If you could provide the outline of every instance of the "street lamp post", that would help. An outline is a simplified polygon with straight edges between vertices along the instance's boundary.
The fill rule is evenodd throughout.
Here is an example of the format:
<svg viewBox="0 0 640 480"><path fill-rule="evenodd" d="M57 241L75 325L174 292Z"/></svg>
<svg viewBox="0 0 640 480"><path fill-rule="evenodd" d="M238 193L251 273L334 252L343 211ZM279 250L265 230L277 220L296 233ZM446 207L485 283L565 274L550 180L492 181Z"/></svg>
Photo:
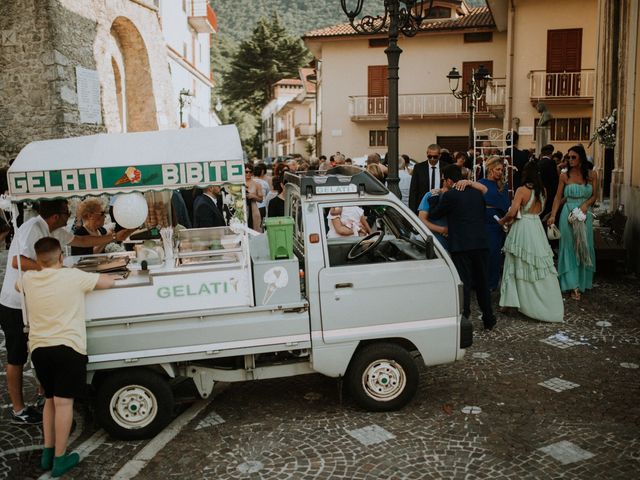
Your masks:
<svg viewBox="0 0 640 480"><path fill-rule="evenodd" d="M388 83L389 87L388 106L388 125L387 129L388 149L388 171L387 183L390 191L400 198L398 171L399 141L398 98L398 80L399 60L402 49L397 45L399 33L403 33L405 36L412 37L417 33L423 20L427 18L434 0L384 0L384 13L376 16L366 15L358 19L362 11L364 0L341 0L342 9L347 16L352 27L358 34L369 35L388 31L388 46L385 50L388 61ZM355 2L353 10L347 6ZM429 7L425 7L425 3L429 3Z"/></svg>
<svg viewBox="0 0 640 480"><path fill-rule="evenodd" d="M188 89L182 88L179 93L179 127L182 128L183 126L183 110L185 106L190 104L192 95Z"/></svg>
<svg viewBox="0 0 640 480"><path fill-rule="evenodd" d="M453 95L460 100L468 99L467 103L469 114L469 149L474 148L474 139L475 113L477 106L477 102L485 95L488 82L492 79L487 69L482 64L478 70L473 69L470 81L466 84L466 90L458 90L462 76L454 66L447 76L449 80L449 86Z"/></svg>

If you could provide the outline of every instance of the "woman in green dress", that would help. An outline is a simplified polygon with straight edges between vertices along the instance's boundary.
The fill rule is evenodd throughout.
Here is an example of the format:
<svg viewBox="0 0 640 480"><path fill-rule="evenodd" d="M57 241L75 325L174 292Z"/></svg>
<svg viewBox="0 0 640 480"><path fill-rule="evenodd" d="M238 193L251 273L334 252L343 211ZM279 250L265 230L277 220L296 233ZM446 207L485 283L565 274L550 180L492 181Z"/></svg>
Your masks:
<svg viewBox="0 0 640 480"><path fill-rule="evenodd" d="M538 214L543 210L545 201L545 191L535 162L529 162L524 166L521 178L522 186L517 189L511 206L505 216L498 221L502 226L513 222L503 248L505 256L499 305L504 308L516 308L527 317L548 322L563 322L564 306L553 259L553 254Z"/></svg>
<svg viewBox="0 0 640 480"><path fill-rule="evenodd" d="M559 185L555 197L552 210L547 223L552 225L563 198L566 200L561 212L559 222L559 228L561 235L559 244L558 267L560 286L563 292L570 291L573 300L581 300L581 293L592 287L596 263L593 236L593 230L591 209L596 200L597 190L597 174L591 169L584 149L580 144L569 149L568 154L569 165L567 171L560 174Z"/></svg>

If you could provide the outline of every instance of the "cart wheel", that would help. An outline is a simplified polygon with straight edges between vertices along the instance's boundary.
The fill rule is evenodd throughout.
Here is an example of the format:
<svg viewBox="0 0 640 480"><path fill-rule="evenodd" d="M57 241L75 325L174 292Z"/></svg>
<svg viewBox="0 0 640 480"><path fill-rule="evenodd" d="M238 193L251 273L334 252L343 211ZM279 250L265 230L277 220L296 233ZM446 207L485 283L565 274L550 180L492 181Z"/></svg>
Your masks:
<svg viewBox="0 0 640 480"><path fill-rule="evenodd" d="M412 398L417 390L419 378L418 369L413 358L408 351L399 345L388 343L380 343L367 346L358 351L352 361L347 374L347 384L352 395L357 404L368 411L390 411L399 409L406 405Z"/></svg>
<svg viewBox="0 0 640 480"><path fill-rule="evenodd" d="M155 372L145 369L127 369L114 373L106 378L99 388L96 397L96 418L101 425L112 437L123 440L135 440L153 437L163 429L170 421L173 413L174 402L172 390L164 378Z"/></svg>

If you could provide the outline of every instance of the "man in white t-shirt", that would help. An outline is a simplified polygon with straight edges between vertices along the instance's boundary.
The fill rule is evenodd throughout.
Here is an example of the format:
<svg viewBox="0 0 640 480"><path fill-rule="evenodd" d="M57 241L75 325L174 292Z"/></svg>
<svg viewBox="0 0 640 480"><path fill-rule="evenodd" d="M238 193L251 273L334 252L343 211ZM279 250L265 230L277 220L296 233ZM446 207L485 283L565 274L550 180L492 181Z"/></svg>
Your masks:
<svg viewBox="0 0 640 480"><path fill-rule="evenodd" d="M59 477L77 464L80 456L76 453L66 454L67 443L72 423L74 398L82 396L86 385L86 367L87 361L85 311L85 294L95 289L110 288L114 283L113 277L105 274L89 273L73 268L63 268L63 258L60 242L52 237L44 237L35 242L34 249L40 270L32 270L25 273L16 288L24 291L27 310L29 314L30 326L28 342L37 377L44 391L45 399L43 425L44 447L41 458L41 468L45 470L52 469L52 477Z"/></svg>
<svg viewBox="0 0 640 480"><path fill-rule="evenodd" d="M21 294L14 289L19 276L18 260L19 258L21 271L37 270L41 269L36 260L34 245L39 239L50 236L56 237L61 244L82 247L102 246L114 241L123 241L133 230L122 230L111 235L97 236L76 236L63 228L68 223L70 211L66 200L40 201L39 215L26 221L16 232L8 252L6 271L0 295L0 325L5 335L5 346L7 353L6 375L9 395L13 409L11 413L13 422L19 424L33 424L42 422L42 415L32 407L25 407L22 390L23 382L23 367L28 358L27 341L22 314Z"/></svg>

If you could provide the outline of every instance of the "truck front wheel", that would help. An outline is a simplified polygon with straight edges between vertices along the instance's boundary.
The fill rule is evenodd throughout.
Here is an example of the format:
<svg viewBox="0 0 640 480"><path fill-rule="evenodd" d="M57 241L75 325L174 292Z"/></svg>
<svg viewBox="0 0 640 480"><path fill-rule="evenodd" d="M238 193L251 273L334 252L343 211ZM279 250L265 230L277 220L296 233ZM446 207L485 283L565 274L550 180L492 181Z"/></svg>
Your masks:
<svg viewBox="0 0 640 480"><path fill-rule="evenodd" d="M417 390L419 378L418 369L412 357L408 351L399 345L388 343L380 343L366 346L357 352L347 372L347 382L351 395L359 406L370 411L390 411L399 409L406 405L412 398Z"/></svg>
<svg viewBox="0 0 640 480"><path fill-rule="evenodd" d="M101 426L113 437L123 440L135 440L153 437L163 429L171 419L174 403L172 390L164 378L155 372L145 369L126 369L114 373L105 379L99 387L96 398L96 417Z"/></svg>

